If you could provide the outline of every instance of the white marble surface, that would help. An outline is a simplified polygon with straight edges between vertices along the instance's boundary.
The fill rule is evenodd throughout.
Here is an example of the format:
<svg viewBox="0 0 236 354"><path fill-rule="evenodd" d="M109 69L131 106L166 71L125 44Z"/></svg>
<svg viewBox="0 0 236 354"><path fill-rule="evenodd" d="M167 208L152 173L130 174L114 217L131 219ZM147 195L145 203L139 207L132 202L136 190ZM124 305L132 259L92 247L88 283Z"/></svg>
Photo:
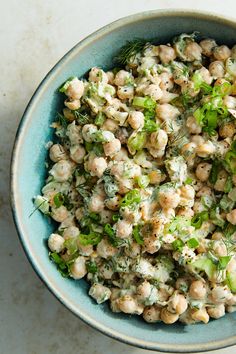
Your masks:
<svg viewBox="0 0 236 354"><path fill-rule="evenodd" d="M200 9L236 17L236 4L235 0L216 1L212 0L185 0L181 1L161 0L22 0L0 0L0 40L1 56L0 63L1 67L0 76L0 183L0 354L46 354L50 353L65 354L77 353L82 354L116 354L121 353L128 354L150 354L151 352L138 349L119 343L105 336L90 328L75 317L54 298L40 281L32 269L25 256L19 243L13 223L9 206L9 168L11 151L15 132L25 107L35 89L48 71L64 53L85 36L102 26L114 20L126 15L145 10L160 8L179 8ZM236 347L217 351L218 354L232 354L236 352Z"/></svg>

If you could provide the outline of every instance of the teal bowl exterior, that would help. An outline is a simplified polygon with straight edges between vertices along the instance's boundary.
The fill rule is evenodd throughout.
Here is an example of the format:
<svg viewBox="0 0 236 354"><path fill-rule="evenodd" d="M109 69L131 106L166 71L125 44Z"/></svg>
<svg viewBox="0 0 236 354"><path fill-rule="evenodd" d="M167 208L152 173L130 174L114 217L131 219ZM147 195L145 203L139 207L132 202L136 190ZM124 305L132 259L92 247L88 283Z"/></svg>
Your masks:
<svg viewBox="0 0 236 354"><path fill-rule="evenodd" d="M12 209L17 230L26 254L34 269L52 292L64 305L85 322L103 333L123 342L147 349L169 352L196 352L216 349L236 344L236 314L228 314L224 317L216 321L212 320L207 325L203 324L189 325L176 324L168 326L161 323L153 324L147 324L137 316L128 316L112 313L107 304L98 305L87 295L88 285L84 280L76 281L64 279L49 260L45 241L54 228L53 224L38 212L29 217L33 209L32 197L39 193L46 175L45 160L47 153L45 145L48 141L53 139L53 130L49 126L62 106L62 99L57 90L61 83L71 76L82 76L93 66L108 68L113 65L112 60L121 46L128 40L136 38L155 38L157 43L167 42L174 36L183 32L199 31L201 37L213 37L220 43L226 43L230 45L236 43L236 23L232 20L205 13L174 10L164 10L141 13L124 18L102 28L79 43L59 61L42 82L32 98L24 114L17 132L12 158L11 175Z"/></svg>

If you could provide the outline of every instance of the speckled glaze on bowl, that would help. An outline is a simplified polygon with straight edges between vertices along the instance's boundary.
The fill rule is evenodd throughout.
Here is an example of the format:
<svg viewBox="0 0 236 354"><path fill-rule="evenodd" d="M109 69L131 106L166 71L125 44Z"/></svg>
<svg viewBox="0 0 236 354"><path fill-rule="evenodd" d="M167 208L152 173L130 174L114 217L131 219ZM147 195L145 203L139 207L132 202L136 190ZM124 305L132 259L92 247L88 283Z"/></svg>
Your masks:
<svg viewBox="0 0 236 354"><path fill-rule="evenodd" d="M46 173L44 162L47 154L44 145L53 137L53 130L48 127L62 106L62 98L57 92L58 86L70 76L83 76L92 66L99 66L107 68L112 66L112 59L121 46L128 40L136 38L155 38L158 43L169 41L172 37L183 32L199 31L201 37L213 37L220 43L226 43L230 45L236 43L236 24L233 20L205 13L174 10L164 10L160 11L152 11L134 15L124 18L106 26L88 37L78 44L59 61L42 82L32 98L23 116L17 133L12 157L11 176L12 206L13 214L18 233L26 254L29 260L37 273L56 297L69 309L87 323L102 332L116 339L142 348L167 352L196 352L216 349L236 344L236 314L228 314L224 317L216 321L210 321L207 325L201 324L186 326L177 323L170 326L158 323L151 325L136 316L131 317L112 313L106 304L98 306L87 294L88 286L84 280L76 281L64 279L49 260L45 240L53 229L53 225L37 211L29 218L33 209L32 197L40 192Z"/></svg>

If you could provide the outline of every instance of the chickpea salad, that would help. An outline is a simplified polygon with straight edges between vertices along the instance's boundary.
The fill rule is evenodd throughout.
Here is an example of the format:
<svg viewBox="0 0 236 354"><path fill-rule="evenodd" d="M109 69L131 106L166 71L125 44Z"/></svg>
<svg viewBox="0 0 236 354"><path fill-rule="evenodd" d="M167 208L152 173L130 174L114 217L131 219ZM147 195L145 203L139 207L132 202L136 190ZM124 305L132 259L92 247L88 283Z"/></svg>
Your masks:
<svg viewBox="0 0 236 354"><path fill-rule="evenodd" d="M55 129L55 143L49 142L48 177L40 195L34 198L34 207L57 222L56 230L48 238L49 257L64 277L71 277L76 280L84 278L90 283L89 295L99 304L108 301L112 312L140 315L149 323L161 321L169 325L177 321L187 324L199 322L207 323L210 318L217 319L236 309L236 46L218 45L213 38L198 41L195 33L178 35L171 43L158 45L139 39L127 43L116 56L113 70L105 71L98 67L93 67L86 78L71 77L58 89L65 98L64 108L51 127Z"/></svg>

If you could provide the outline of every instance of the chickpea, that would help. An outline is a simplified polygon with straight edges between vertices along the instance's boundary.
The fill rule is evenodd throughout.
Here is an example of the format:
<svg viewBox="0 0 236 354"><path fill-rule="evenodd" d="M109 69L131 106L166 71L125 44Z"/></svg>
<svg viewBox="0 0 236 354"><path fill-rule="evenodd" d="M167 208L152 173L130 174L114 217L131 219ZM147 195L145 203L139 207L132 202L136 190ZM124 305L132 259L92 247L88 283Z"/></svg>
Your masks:
<svg viewBox="0 0 236 354"><path fill-rule="evenodd" d="M124 296L118 299L118 306L121 311L128 314L140 314L143 312L143 308L139 305L139 307L134 298L129 295L124 295Z"/></svg>
<svg viewBox="0 0 236 354"><path fill-rule="evenodd" d="M211 238L214 240L221 240L223 238L223 234L224 233L220 232L217 231L213 233Z"/></svg>
<svg viewBox="0 0 236 354"><path fill-rule="evenodd" d="M205 83L209 84L207 85L211 85L211 84L213 80L213 78L210 74L209 70L203 66L204 67L202 67L198 70L195 72L198 74L200 74Z"/></svg>
<svg viewBox="0 0 236 354"><path fill-rule="evenodd" d="M125 249L125 254L129 257L134 258L138 257L141 251L141 249L140 245L135 242L134 242L130 245L131 246Z"/></svg>
<svg viewBox="0 0 236 354"><path fill-rule="evenodd" d="M134 95L134 87L130 85L128 86L119 86L117 90L117 95L121 100L132 99Z"/></svg>
<svg viewBox="0 0 236 354"><path fill-rule="evenodd" d="M153 184L157 184L161 183L163 175L162 174L160 170L153 170L155 171L151 171L148 176L150 180L150 182L148 183Z"/></svg>
<svg viewBox="0 0 236 354"><path fill-rule="evenodd" d="M211 141L208 141L202 144L198 145L196 151L197 155L204 158L205 157L207 157L213 154L214 154L214 153L216 149L214 145Z"/></svg>
<svg viewBox="0 0 236 354"><path fill-rule="evenodd" d="M226 95L223 100L224 105L228 108L231 109L235 109L236 107L236 98L232 96L228 95Z"/></svg>
<svg viewBox="0 0 236 354"><path fill-rule="evenodd" d="M196 321L200 321L206 323L210 322L209 321L209 316L205 308L200 308L202 309L197 310L192 313L192 319L194 319Z"/></svg>
<svg viewBox="0 0 236 354"><path fill-rule="evenodd" d="M189 116L186 121L186 127L187 127L190 134L200 134L202 130L201 126L197 123L196 118L193 116Z"/></svg>
<svg viewBox="0 0 236 354"><path fill-rule="evenodd" d="M159 307L155 305L153 306L149 306L145 307L143 314L143 317L146 322L150 323L154 323L160 321L160 311L161 313L160 307Z"/></svg>
<svg viewBox="0 0 236 354"><path fill-rule="evenodd" d="M81 256L80 256L76 258L70 269L71 273L71 276L75 279L80 279L84 277L87 274L86 263L85 257Z"/></svg>
<svg viewBox="0 0 236 354"><path fill-rule="evenodd" d="M222 61L215 61L213 62L209 65L209 69L210 73L215 79L224 77L225 72L224 65Z"/></svg>
<svg viewBox="0 0 236 354"><path fill-rule="evenodd" d="M161 191L159 192L159 196L158 200L160 204L163 209L175 209L178 205L180 202L180 198L179 194L173 191L174 190L171 190L167 191Z"/></svg>
<svg viewBox="0 0 236 354"><path fill-rule="evenodd" d="M72 173L72 163L67 160L61 160L54 164L54 165L50 171L50 174L54 177L57 182L64 182L68 180Z"/></svg>
<svg viewBox="0 0 236 354"><path fill-rule="evenodd" d="M124 220L120 220L116 223L115 227L116 231L116 236L123 239L124 238L128 238L132 233L133 225L128 222L129 221Z"/></svg>
<svg viewBox="0 0 236 354"><path fill-rule="evenodd" d="M131 111L129 114L128 118L128 122L130 125L134 130L141 129L143 128L144 124L144 114L142 112L136 111Z"/></svg>
<svg viewBox="0 0 236 354"><path fill-rule="evenodd" d="M185 278L178 278L176 281L175 286L178 291L179 289L179 292L185 292L187 291L189 287L189 283L187 279Z"/></svg>
<svg viewBox="0 0 236 354"><path fill-rule="evenodd" d="M164 91L173 89L174 85L173 77L171 73L165 72L164 72L159 75L161 76L159 76L161 80L160 84L160 88Z"/></svg>
<svg viewBox="0 0 236 354"><path fill-rule="evenodd" d="M167 119L174 120L178 117L180 113L178 109L170 104L167 103L163 104L157 105L156 112L158 117L163 120L165 121Z"/></svg>
<svg viewBox="0 0 236 354"><path fill-rule="evenodd" d="M180 196L185 199L191 200L194 199L195 195L195 191L193 187L190 185L187 185L180 187Z"/></svg>
<svg viewBox="0 0 236 354"><path fill-rule="evenodd" d="M230 291L227 286L215 286L212 290L211 294L212 300L213 302L218 303L223 303L230 299L232 296L231 292Z"/></svg>
<svg viewBox="0 0 236 354"><path fill-rule="evenodd" d="M95 299L98 304L100 304L106 301L110 298L111 294L111 290L103 285L98 283L94 283L90 288L89 293L90 296Z"/></svg>
<svg viewBox="0 0 236 354"><path fill-rule="evenodd" d="M127 150L123 147L121 147L120 151L116 153L116 154L111 157L113 160L118 161L126 161L130 158L128 158L128 154Z"/></svg>
<svg viewBox="0 0 236 354"><path fill-rule="evenodd" d="M196 144L196 145L200 145L204 143L205 141L203 137L199 135L193 135L190 137L190 141Z"/></svg>
<svg viewBox="0 0 236 354"><path fill-rule="evenodd" d="M206 162L201 162L203 163L199 163L197 167L195 172L196 176L200 181L204 182L208 180L209 178L212 166L211 164Z"/></svg>
<svg viewBox="0 0 236 354"><path fill-rule="evenodd" d="M177 215L179 216L183 216L187 218L192 218L194 215L194 211L190 208L180 208L178 211Z"/></svg>
<svg viewBox="0 0 236 354"><path fill-rule="evenodd" d="M84 85L83 81L79 80L78 78L73 78L75 79L71 80L69 84L67 90L66 88L65 94L72 100L78 100L83 96L84 92Z"/></svg>
<svg viewBox="0 0 236 354"><path fill-rule="evenodd" d="M143 301L144 300L150 296L152 287L150 283L146 280L144 282L137 287L137 294L139 301Z"/></svg>
<svg viewBox="0 0 236 354"><path fill-rule="evenodd" d="M163 93L160 87L159 86L159 85L154 84L150 84L146 89L145 87L144 94L149 96L154 100L156 101L162 98Z"/></svg>
<svg viewBox="0 0 236 354"><path fill-rule="evenodd" d="M49 154L50 159L54 162L57 162L61 160L65 160L67 157L65 150L62 145L58 144L53 144L50 149Z"/></svg>
<svg viewBox="0 0 236 354"><path fill-rule="evenodd" d="M115 211L119 209L120 202L121 198L122 197L118 195L118 196L113 197L106 200L105 199L105 204L108 209Z"/></svg>
<svg viewBox="0 0 236 354"><path fill-rule="evenodd" d="M156 132L151 133L150 140L150 144L155 148L159 150L159 149L163 149L165 148L168 141L168 137L166 132L164 130L160 129Z"/></svg>
<svg viewBox="0 0 236 354"><path fill-rule="evenodd" d="M76 145L80 143L83 143L83 140L81 132L81 127L76 125L75 126L75 122L72 123L67 126L66 136L67 135L70 141L71 145Z"/></svg>
<svg viewBox="0 0 236 354"><path fill-rule="evenodd" d="M228 173L224 170L222 170L218 173L216 183L214 184L214 188L215 190L223 192L225 187L226 182L228 177Z"/></svg>
<svg viewBox="0 0 236 354"><path fill-rule="evenodd" d="M90 143L93 142L93 134L97 132L97 126L93 124L85 124L82 129L82 135L85 141Z"/></svg>
<svg viewBox="0 0 236 354"><path fill-rule="evenodd" d="M231 50L225 45L220 45L222 46L217 46L213 48L213 55L217 61L218 60L224 61L231 56Z"/></svg>
<svg viewBox="0 0 236 354"><path fill-rule="evenodd" d="M61 205L60 207L56 208L52 207L51 216L55 221L59 222L63 222L68 216L68 211L65 206Z"/></svg>
<svg viewBox="0 0 236 354"><path fill-rule="evenodd" d="M236 306L226 306L226 308L227 312L232 313L236 311Z"/></svg>
<svg viewBox="0 0 236 354"><path fill-rule="evenodd" d="M66 228L63 233L63 237L65 240L68 239L74 238L78 236L80 232L78 228L79 227L71 226L67 228Z"/></svg>
<svg viewBox="0 0 236 354"><path fill-rule="evenodd" d="M101 69L96 67L94 67L90 70L89 75L89 81L99 83L97 82L102 82L106 84L108 83L108 77L106 73Z"/></svg>
<svg viewBox="0 0 236 354"><path fill-rule="evenodd" d="M121 144L119 139L115 139L112 141L108 142L103 145L105 155L108 156L112 156L120 151L121 147Z"/></svg>
<svg viewBox="0 0 236 354"><path fill-rule="evenodd" d="M114 133L119 127L118 122L115 121L115 120L108 118L107 118L101 127L102 130L106 130L110 131Z"/></svg>
<svg viewBox="0 0 236 354"><path fill-rule="evenodd" d="M96 250L98 255L103 258L106 259L110 257L112 257L117 253L117 249L110 244L104 237L98 244Z"/></svg>
<svg viewBox="0 0 236 354"><path fill-rule="evenodd" d="M167 308L169 312L178 314L179 315L180 315L186 311L188 306L188 303L184 295L180 294L177 293L179 292L175 292L169 299Z"/></svg>
<svg viewBox="0 0 236 354"><path fill-rule="evenodd" d="M194 203L193 209L195 214L200 213L203 211L205 211L205 207L202 203L200 199L196 199Z"/></svg>
<svg viewBox="0 0 236 354"><path fill-rule="evenodd" d="M216 48L216 44L215 40L211 39L205 39L203 40L199 43L202 49L202 52L205 56L210 57L212 55L213 49L215 46Z"/></svg>
<svg viewBox="0 0 236 354"><path fill-rule="evenodd" d="M118 190L119 194L123 195L127 193L128 192L133 189L133 186L134 184L132 179L121 179L118 184L119 189Z"/></svg>
<svg viewBox="0 0 236 354"><path fill-rule="evenodd" d="M236 261L235 257L232 257L228 264L226 268L228 272L236 272Z"/></svg>
<svg viewBox="0 0 236 354"><path fill-rule="evenodd" d="M206 286L201 280L196 280L191 283L189 290L189 294L193 299L200 300L205 298L207 293Z"/></svg>
<svg viewBox="0 0 236 354"><path fill-rule="evenodd" d="M71 146L70 151L70 155L71 159L77 163L82 163L84 158L86 154L86 152L85 148L81 145L78 144L78 145Z"/></svg>
<svg viewBox="0 0 236 354"><path fill-rule="evenodd" d="M226 301L226 304L231 306L235 306L236 304L236 295L232 295L232 297Z"/></svg>
<svg viewBox="0 0 236 354"><path fill-rule="evenodd" d="M66 108L63 109L63 114L68 121L73 122L75 120L75 116L74 115L71 111L70 109Z"/></svg>
<svg viewBox="0 0 236 354"><path fill-rule="evenodd" d="M213 245L213 249L216 255L221 257L223 256L227 256L227 248L225 244L222 240L220 241L216 240Z"/></svg>
<svg viewBox="0 0 236 354"><path fill-rule="evenodd" d="M81 107L81 103L80 100L70 100L68 99L64 101L64 105L69 109L72 110L76 110L80 108Z"/></svg>
<svg viewBox="0 0 236 354"><path fill-rule="evenodd" d="M127 82L127 80L132 80L133 78L133 76L128 72L124 70L120 70L120 72L119 70L115 76L115 79L113 81L114 84L118 86L124 86Z"/></svg>
<svg viewBox="0 0 236 354"><path fill-rule="evenodd" d="M49 249L53 252L57 252L58 253L62 251L64 247L64 238L58 234L53 233L49 236L48 241L48 245Z"/></svg>
<svg viewBox="0 0 236 354"><path fill-rule="evenodd" d="M196 60L200 61L201 59L202 48L195 42L189 42L191 43L187 44L185 51L185 53L184 53L188 60L189 61L194 61Z"/></svg>
<svg viewBox="0 0 236 354"><path fill-rule="evenodd" d="M100 277L105 278L103 279L109 280L111 279L114 273L112 267L108 264L110 263L105 263L99 266L99 273Z"/></svg>
<svg viewBox="0 0 236 354"><path fill-rule="evenodd" d="M224 316L225 314L225 306L224 304L220 304L220 305L212 307L209 307L207 310L208 314L211 318L215 318L216 319Z"/></svg>
<svg viewBox="0 0 236 354"><path fill-rule="evenodd" d="M212 190L211 188L207 186L204 186L200 188L196 195L199 199L200 198L203 196L207 196L211 197L212 195Z"/></svg>
<svg viewBox="0 0 236 354"><path fill-rule="evenodd" d="M179 320L179 315L177 313L175 314L168 311L167 308L163 308L161 311L161 320L166 324L172 324Z"/></svg>
<svg viewBox="0 0 236 354"><path fill-rule="evenodd" d="M90 174L93 176L102 177L103 174L107 167L107 163L105 159L102 157L96 157L89 163L88 168L90 170Z"/></svg>
<svg viewBox="0 0 236 354"><path fill-rule="evenodd" d="M236 209L234 209L226 215L226 217L227 221L234 225L236 225Z"/></svg>
<svg viewBox="0 0 236 354"><path fill-rule="evenodd" d="M100 213L104 208L104 197L100 195L96 194L90 198L90 199L88 203L88 207L91 212Z"/></svg>
<svg viewBox="0 0 236 354"><path fill-rule="evenodd" d="M233 122L229 122L227 123L226 123L220 126L219 133L219 135L223 138L232 138L236 132L236 128L234 123Z"/></svg>
<svg viewBox="0 0 236 354"><path fill-rule="evenodd" d="M163 64L167 64L174 60L176 58L176 54L174 49L170 46L164 45L160 45L159 48L159 55L160 59Z"/></svg>

